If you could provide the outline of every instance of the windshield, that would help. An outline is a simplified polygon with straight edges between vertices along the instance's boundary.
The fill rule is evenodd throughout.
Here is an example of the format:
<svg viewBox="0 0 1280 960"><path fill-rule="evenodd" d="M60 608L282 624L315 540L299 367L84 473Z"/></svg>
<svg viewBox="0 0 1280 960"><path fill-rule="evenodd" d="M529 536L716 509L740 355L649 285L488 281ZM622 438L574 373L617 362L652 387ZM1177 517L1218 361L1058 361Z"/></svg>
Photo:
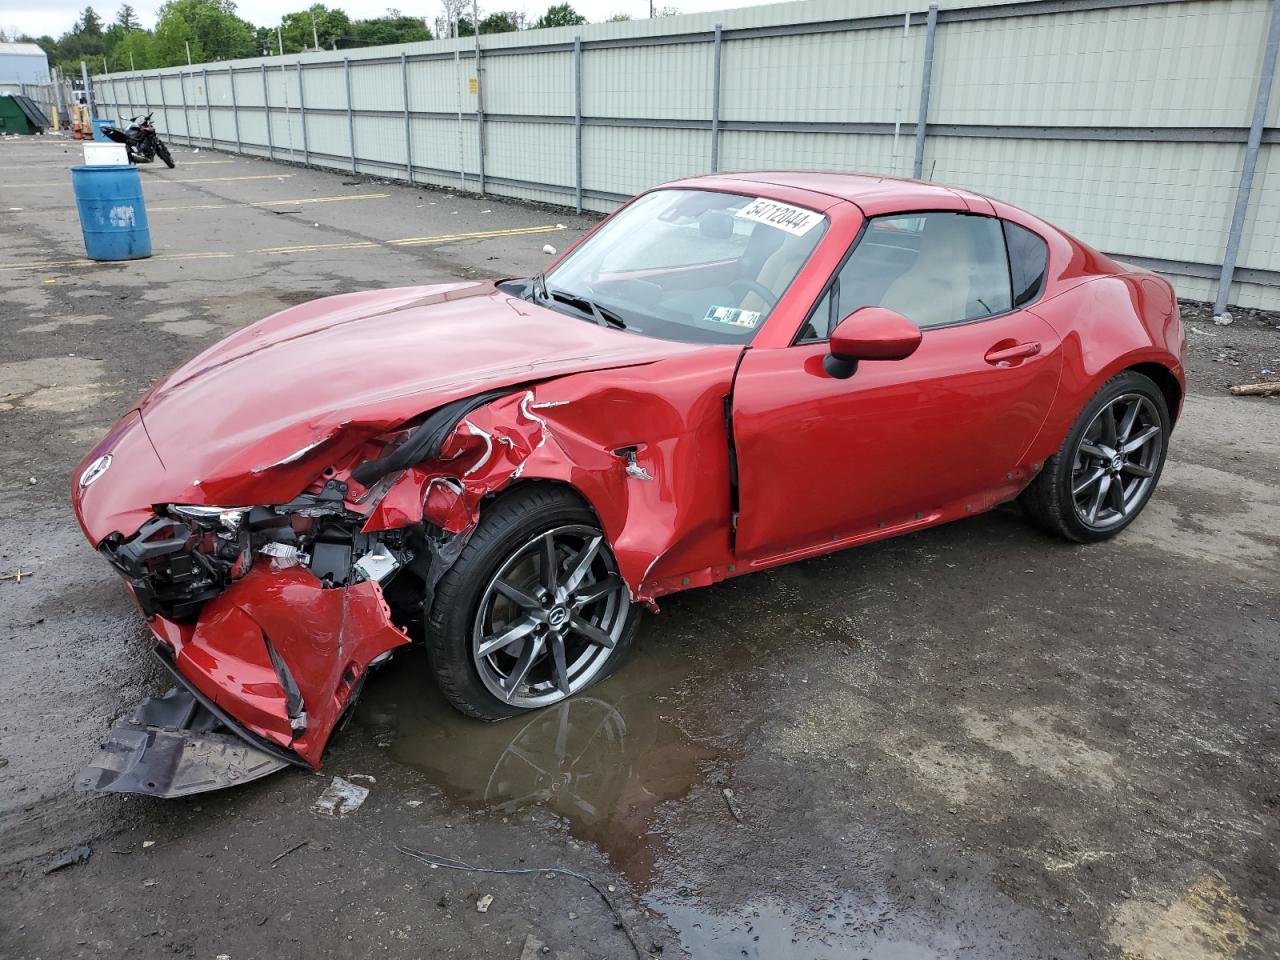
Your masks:
<svg viewBox="0 0 1280 960"><path fill-rule="evenodd" d="M604 225L530 291L533 297L546 305L641 334L663 339L708 343L748 343L814 251L828 224L822 213L760 197L698 190L660 190L640 198Z"/></svg>

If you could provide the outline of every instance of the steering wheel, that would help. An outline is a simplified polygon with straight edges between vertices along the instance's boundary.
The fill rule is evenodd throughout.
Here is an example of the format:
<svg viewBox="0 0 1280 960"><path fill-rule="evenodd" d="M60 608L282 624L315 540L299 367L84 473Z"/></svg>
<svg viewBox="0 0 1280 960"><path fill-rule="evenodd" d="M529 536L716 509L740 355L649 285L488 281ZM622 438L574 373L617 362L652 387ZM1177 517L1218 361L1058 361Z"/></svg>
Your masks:
<svg viewBox="0 0 1280 960"><path fill-rule="evenodd" d="M770 309L776 306L778 298L770 289L757 281L741 279L729 284L728 289L741 299L742 295L738 293L738 289L742 288L744 292L752 292L761 298Z"/></svg>

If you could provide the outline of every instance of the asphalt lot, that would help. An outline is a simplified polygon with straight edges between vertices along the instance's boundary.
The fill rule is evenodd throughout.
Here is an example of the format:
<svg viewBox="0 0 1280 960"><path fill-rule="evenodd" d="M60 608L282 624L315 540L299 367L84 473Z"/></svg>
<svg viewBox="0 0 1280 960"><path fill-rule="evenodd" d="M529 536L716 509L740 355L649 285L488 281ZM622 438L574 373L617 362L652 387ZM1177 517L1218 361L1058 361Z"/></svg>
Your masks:
<svg viewBox="0 0 1280 960"><path fill-rule="evenodd" d="M420 656L402 656L371 679L354 722L335 742L321 774L289 771L237 790L176 801L79 796L70 784L109 722L165 683L150 661L148 632L117 578L82 539L67 502L68 472L122 410L171 367L225 334L280 308L332 293L461 277L530 274L590 223L568 213L179 148L177 170L143 170L156 256L126 265L86 265L67 175L78 146L51 138L0 139L0 574L32 573L0 584L0 957L108 956L609 958L634 956L627 931L647 954L704 958L1085 958L1209 960L1280 955L1280 401L1229 398L1208 373L1212 358L1193 353L1191 393L1160 490L1140 521L1111 543L1080 549L1041 536L1011 508L939 529L676 596L643 623L636 653L616 677L556 709L490 726L461 718L435 692ZM584 883L560 874L498 875L432 868L397 851L396 844L486 867L573 869L609 889L627 930ZM310 809L335 773L370 787L369 800L344 819L321 817ZM94 847L89 861L45 875L53 856L80 843ZM1280 351L1261 322L1249 335L1261 356Z"/></svg>

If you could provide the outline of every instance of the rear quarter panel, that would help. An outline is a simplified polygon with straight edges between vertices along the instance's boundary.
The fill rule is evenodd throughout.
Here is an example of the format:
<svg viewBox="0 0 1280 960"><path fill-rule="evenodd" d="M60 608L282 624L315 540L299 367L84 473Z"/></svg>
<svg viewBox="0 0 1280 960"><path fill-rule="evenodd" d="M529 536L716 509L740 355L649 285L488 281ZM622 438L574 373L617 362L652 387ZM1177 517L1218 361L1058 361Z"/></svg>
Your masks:
<svg viewBox="0 0 1280 960"><path fill-rule="evenodd" d="M1178 403L1170 414L1176 418L1185 383L1181 366L1185 337L1171 286L1161 278L1139 272L1100 276L1070 285L1066 291L1033 304L1030 310L1055 328L1062 338L1063 365L1059 391L1049 415L1027 458L1041 462L1057 451L1082 408L1106 381L1124 370L1144 364L1155 364L1167 370L1177 383Z"/></svg>

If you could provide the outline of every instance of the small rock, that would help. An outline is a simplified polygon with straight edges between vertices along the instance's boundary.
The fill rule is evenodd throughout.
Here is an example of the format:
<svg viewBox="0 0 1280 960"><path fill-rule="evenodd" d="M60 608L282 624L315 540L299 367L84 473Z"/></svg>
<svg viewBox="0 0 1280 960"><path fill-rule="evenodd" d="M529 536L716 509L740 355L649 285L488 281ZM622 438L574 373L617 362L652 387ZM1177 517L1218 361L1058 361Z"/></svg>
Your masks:
<svg viewBox="0 0 1280 960"><path fill-rule="evenodd" d="M480 913L487 913L488 910L494 899L493 894L486 894L476 901L476 910Z"/></svg>

